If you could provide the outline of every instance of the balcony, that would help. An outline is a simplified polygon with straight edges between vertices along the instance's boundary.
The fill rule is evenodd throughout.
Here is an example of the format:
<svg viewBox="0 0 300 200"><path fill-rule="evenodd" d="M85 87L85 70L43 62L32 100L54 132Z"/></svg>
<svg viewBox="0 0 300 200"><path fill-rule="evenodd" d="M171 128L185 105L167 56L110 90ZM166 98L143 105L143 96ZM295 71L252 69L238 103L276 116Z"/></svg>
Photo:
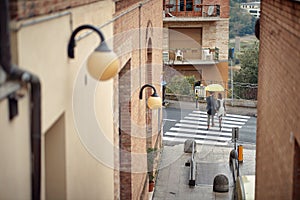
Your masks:
<svg viewBox="0 0 300 200"><path fill-rule="evenodd" d="M170 4L166 4L164 7L163 20L166 21L215 21L220 20L220 5L214 5L210 4L204 5L205 4L190 5L178 4L180 5Z"/></svg>
<svg viewBox="0 0 300 200"><path fill-rule="evenodd" d="M169 65L199 65L208 64L208 65L217 63L219 60L219 48L215 47L213 48L186 48L168 49L163 51L163 63Z"/></svg>

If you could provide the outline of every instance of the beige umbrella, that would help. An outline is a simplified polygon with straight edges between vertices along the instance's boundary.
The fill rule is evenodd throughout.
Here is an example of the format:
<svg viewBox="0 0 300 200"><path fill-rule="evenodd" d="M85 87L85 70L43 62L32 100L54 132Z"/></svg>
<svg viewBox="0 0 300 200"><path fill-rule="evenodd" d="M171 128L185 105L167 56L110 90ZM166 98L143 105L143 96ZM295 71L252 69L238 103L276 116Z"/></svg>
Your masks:
<svg viewBox="0 0 300 200"><path fill-rule="evenodd" d="M216 92L224 91L224 89L222 85L218 84L211 84L205 87L206 92L207 91Z"/></svg>

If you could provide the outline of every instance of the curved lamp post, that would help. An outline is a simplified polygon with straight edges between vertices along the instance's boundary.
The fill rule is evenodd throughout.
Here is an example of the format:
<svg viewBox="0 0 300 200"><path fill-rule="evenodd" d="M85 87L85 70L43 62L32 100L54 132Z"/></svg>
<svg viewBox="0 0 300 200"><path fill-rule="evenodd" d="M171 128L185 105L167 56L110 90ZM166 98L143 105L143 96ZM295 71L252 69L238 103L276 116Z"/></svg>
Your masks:
<svg viewBox="0 0 300 200"><path fill-rule="evenodd" d="M105 41L105 39L101 31L97 28L91 25L82 25L75 29L72 34L68 44L68 57L70 58L74 58L74 49L76 45L75 38L76 34L82 30L85 29L91 29L95 31L99 36L101 40L99 45L90 56L89 56L87 65L88 71L91 76L97 80L101 80L102 81L110 79L118 73L119 65L119 61L116 55L107 45Z"/></svg>
<svg viewBox="0 0 300 200"><path fill-rule="evenodd" d="M140 100L142 100L143 92L144 88L149 87L153 89L153 93L148 99L148 100L147 104L150 109L157 109L162 107L162 100L158 95L155 88L153 88L155 87L149 84L145 84L140 90L139 97Z"/></svg>

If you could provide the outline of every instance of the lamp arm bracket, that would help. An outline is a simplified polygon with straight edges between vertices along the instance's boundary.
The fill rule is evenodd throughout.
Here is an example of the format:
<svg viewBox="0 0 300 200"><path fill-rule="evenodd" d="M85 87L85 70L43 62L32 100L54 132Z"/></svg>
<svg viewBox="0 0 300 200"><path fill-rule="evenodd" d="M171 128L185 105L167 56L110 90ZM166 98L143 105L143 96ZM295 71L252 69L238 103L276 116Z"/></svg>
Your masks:
<svg viewBox="0 0 300 200"><path fill-rule="evenodd" d="M83 25L78 27L73 31L68 44L68 56L69 58L73 58L75 57L74 54L74 47L76 46L75 37L77 33L84 29L91 29L95 31L99 36L101 40L100 43L104 41L105 40L104 36L100 30L96 27L92 25L90 25L86 24L88 25Z"/></svg>
<svg viewBox="0 0 300 200"><path fill-rule="evenodd" d="M153 89L153 95L156 95L154 94L158 95L157 94L155 87L149 84L145 84L145 86L144 84L140 90L139 97L140 101L142 99L142 95L143 91L146 87L149 87Z"/></svg>

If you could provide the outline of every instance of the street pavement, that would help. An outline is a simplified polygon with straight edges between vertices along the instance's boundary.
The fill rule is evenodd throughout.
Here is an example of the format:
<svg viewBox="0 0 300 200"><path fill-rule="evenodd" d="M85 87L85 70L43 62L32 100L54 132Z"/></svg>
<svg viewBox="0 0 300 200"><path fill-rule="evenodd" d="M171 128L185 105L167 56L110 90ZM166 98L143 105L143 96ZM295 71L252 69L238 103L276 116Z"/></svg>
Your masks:
<svg viewBox="0 0 300 200"><path fill-rule="evenodd" d="M165 133L164 140L168 137L173 138L181 138L182 142L172 143L165 142L161 152L161 160L159 164L159 168L156 179L156 184L152 199L157 200L166 199L171 200L208 199L231 199L233 190L233 183L232 174L229 168L229 157L230 151L235 148L231 142L231 122L240 122L234 125L243 126L243 124L238 124L242 121L238 121L235 119L244 119L248 120L250 116L256 116L256 108L234 108L227 107L227 112L233 115L226 117L234 119L226 119L227 123L224 123L224 129L220 133L217 126L208 131L203 130L202 126L206 127L201 121L206 117L204 112L206 104L202 104L198 105L198 109L195 109L195 103L191 102L170 102L169 106L185 109L189 109L194 110L186 117L196 118L198 119L182 119L185 120L194 120L194 124L184 121L180 121L174 129L167 131L170 133ZM184 137L180 137L183 133L190 134L192 140L196 135L197 149L195 154L196 168L196 187L189 186L189 174L190 168L184 164L191 158L191 153L184 153ZM256 155L255 144L252 144L243 149L243 163L240 164L240 171L242 176L247 175L255 175L255 157ZM223 174L227 176L229 180L229 192L225 193L221 193L213 192L213 183L214 177L219 174ZM183 130L183 126L178 124L191 124L195 126L193 131L201 130L201 134L189 133L189 131ZM202 131L206 131L205 138L203 138ZM191 129L189 126L184 129ZM223 145L224 141L227 145Z"/></svg>
<svg viewBox="0 0 300 200"><path fill-rule="evenodd" d="M194 102L178 102L174 101L169 104L167 108L164 108L164 132L163 136L164 144L169 146L171 145L183 143L187 139L194 139L199 144L226 146L231 146L233 145L231 141L232 137L232 128L239 128L239 143L243 145L247 148L255 148L256 136L256 108L235 107L227 106L227 113L224 118L223 116L221 132L219 129L219 121L216 115L214 116L215 126L207 130L207 114L205 110L206 104L204 103L199 104L197 109Z"/></svg>
<svg viewBox="0 0 300 200"><path fill-rule="evenodd" d="M215 145L224 146L231 144L232 134L232 128L237 128L241 129L248 121L251 118L248 116L233 114L227 114L223 119L221 125L222 127L220 131L219 122L216 115L214 118L215 125L208 130L207 129L207 114L205 111L195 110L192 111L167 131L164 134L163 138L164 142L168 141L179 142L183 142L187 139L195 139L196 143L199 144Z"/></svg>

